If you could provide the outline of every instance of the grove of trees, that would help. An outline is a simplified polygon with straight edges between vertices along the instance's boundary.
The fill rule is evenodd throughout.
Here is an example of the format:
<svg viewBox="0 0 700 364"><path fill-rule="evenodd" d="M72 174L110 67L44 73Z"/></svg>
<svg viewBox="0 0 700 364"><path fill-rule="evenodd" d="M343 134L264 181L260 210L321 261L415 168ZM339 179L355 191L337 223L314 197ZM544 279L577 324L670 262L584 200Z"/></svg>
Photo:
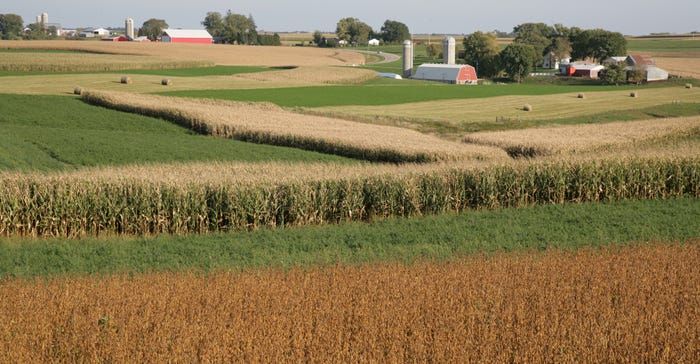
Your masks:
<svg viewBox="0 0 700 364"><path fill-rule="evenodd" d="M497 42L497 36L493 33L485 33L478 31L465 37L463 42L465 49L465 53L464 60L469 64L475 67L479 77L495 77L500 71L499 62L498 55L499 57L500 48Z"/></svg>
<svg viewBox="0 0 700 364"><path fill-rule="evenodd" d="M466 62L478 68L479 77L494 77L503 72L514 81L520 81L530 73L542 61L542 57L550 52L560 59L570 57L575 60L589 59L595 61L600 61L611 56L626 55L627 42L622 34L601 29L586 30L575 27L569 28L559 24L552 26L542 23L525 23L514 27L513 34L515 35L513 43L500 52L496 39L496 34L476 32L464 38L465 53L464 58Z"/></svg>
<svg viewBox="0 0 700 364"><path fill-rule="evenodd" d="M367 42L374 33L370 26L356 18L348 17L349 18L344 18L338 21L336 29L336 34L340 40L344 40L351 44L362 44Z"/></svg>
<svg viewBox="0 0 700 364"><path fill-rule="evenodd" d="M164 29L170 28L165 20L161 19L152 18L145 21L140 29L138 33L139 36L145 36L152 41L157 40L161 35Z"/></svg>
<svg viewBox="0 0 700 364"><path fill-rule="evenodd" d="M0 14L0 39L8 40L15 39L20 39L22 36L24 25L22 17L16 14Z"/></svg>
<svg viewBox="0 0 700 364"><path fill-rule="evenodd" d="M381 28L379 35L382 40L386 43L402 43L404 40L411 39L411 35L408 27L404 23L397 21L390 20L386 20Z"/></svg>
<svg viewBox="0 0 700 364"><path fill-rule="evenodd" d="M229 9L224 16L218 12L208 12L201 23L214 38L218 42L229 44L250 45L282 45L278 34L271 35L258 33L256 23L251 15L236 14Z"/></svg>

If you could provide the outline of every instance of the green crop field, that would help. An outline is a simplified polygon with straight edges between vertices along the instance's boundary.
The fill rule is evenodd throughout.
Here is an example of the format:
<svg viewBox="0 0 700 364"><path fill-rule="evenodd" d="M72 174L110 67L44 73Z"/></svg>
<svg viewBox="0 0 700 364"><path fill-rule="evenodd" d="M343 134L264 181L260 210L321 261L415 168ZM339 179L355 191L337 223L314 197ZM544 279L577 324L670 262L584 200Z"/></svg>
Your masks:
<svg viewBox="0 0 700 364"><path fill-rule="evenodd" d="M194 270L201 271L241 270L256 267L281 267L367 263L379 261L412 261L416 259L448 259L460 255L501 251L559 249L574 249L585 246L599 246L657 241L681 241L700 236L700 225L696 218L700 213L700 203L695 198L679 198L664 201L656 200L582 204L561 206L548 205L512 210L480 211L405 219L393 219L365 224L349 223L331 226L278 229L249 232L197 236L68 240L54 239L35 241L0 239L0 277L15 276L30 277L40 275Z"/></svg>
<svg viewBox="0 0 700 364"><path fill-rule="evenodd" d="M628 39L627 47L628 51L641 52L700 52L700 37L697 39Z"/></svg>
<svg viewBox="0 0 700 364"><path fill-rule="evenodd" d="M284 107L316 107L354 105L366 105L370 106L414 103L419 102L441 100L485 98L515 95L550 95L574 92L585 92L610 91L611 88L596 86L579 86L520 84L486 86L482 87L473 87L449 85L436 83L414 83L410 81L388 80L378 84L337 86L321 86L267 89L247 90L208 90L161 92L162 95L187 97L206 98L241 101L271 102ZM628 87L617 87L616 90L626 90Z"/></svg>
<svg viewBox="0 0 700 364"><path fill-rule="evenodd" d="M201 136L165 121L91 106L73 98L50 96L0 95L0 164L0 170L51 170L87 166L116 165L144 163L199 161L342 161L342 158L294 149L253 144Z"/></svg>

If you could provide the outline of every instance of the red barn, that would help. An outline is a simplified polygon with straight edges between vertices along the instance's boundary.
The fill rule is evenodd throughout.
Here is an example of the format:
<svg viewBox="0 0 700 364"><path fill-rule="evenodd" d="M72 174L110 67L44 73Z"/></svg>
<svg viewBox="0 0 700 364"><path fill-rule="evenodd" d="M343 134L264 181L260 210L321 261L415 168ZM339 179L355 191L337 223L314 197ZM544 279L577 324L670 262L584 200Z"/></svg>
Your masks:
<svg viewBox="0 0 700 364"><path fill-rule="evenodd" d="M120 36L108 37L102 38L103 41L119 42L123 42L130 41L130 39L125 36L121 35Z"/></svg>
<svg viewBox="0 0 700 364"><path fill-rule="evenodd" d="M194 30L172 29L165 29L162 34L161 39L162 42L180 43L188 43L209 44L213 44L213 37L205 30Z"/></svg>
<svg viewBox="0 0 700 364"><path fill-rule="evenodd" d="M477 84L477 77L475 68L469 65L459 64L424 64L419 66L413 78L416 79L436 81L454 84Z"/></svg>

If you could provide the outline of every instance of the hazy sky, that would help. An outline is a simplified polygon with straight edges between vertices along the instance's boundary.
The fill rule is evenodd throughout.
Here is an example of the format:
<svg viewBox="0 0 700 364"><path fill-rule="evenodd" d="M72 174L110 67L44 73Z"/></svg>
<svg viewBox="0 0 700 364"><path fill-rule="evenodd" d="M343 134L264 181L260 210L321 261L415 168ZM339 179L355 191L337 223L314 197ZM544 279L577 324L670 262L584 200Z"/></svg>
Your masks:
<svg viewBox="0 0 700 364"><path fill-rule="evenodd" d="M270 31L333 31L338 20L345 17L355 17L368 24L378 31L386 19L404 22L412 33L458 34L493 30L510 31L515 25L527 22L559 23L588 29L601 28L629 35L641 35L660 32L683 33L700 30L700 0L643 0L581 1L510 0L492 1L438 0L423 2L390 0L386 1L368 0L340 1L316 0L257 0L235 1L203 0L122 0L116 1L94 0L0 0L0 13L15 13L23 17L25 23L34 22L36 15L47 11L50 23L59 23L66 27L123 27L125 17L132 17L137 27L150 18L164 19L172 28L202 28L200 24L208 11L226 12L229 8L234 12L253 16L259 29Z"/></svg>

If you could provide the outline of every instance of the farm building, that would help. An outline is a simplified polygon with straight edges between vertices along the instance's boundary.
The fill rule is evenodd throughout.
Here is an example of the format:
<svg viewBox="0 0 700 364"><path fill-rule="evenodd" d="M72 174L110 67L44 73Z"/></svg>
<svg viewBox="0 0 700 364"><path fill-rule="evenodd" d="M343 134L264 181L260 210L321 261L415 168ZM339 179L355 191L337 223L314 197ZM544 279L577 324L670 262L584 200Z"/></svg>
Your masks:
<svg viewBox="0 0 700 364"><path fill-rule="evenodd" d="M641 69L643 72L643 81L649 82L653 81L657 81L668 80L669 76L668 72L654 65L648 65L639 67L635 66L629 66L625 68L625 71L631 71L637 69Z"/></svg>
<svg viewBox="0 0 700 364"><path fill-rule="evenodd" d="M451 64L424 64L419 66L413 78L415 79L435 81L443 82L453 84L477 84L477 77L475 68L469 65Z"/></svg>
<svg viewBox="0 0 700 364"><path fill-rule="evenodd" d="M371 39L368 41L368 45L371 46L378 46L380 43L381 42L377 39Z"/></svg>
<svg viewBox="0 0 700 364"><path fill-rule="evenodd" d="M162 42L177 43L188 43L211 44L213 43L213 37L205 30L196 30L174 29L165 29L162 34L161 38Z"/></svg>
<svg viewBox="0 0 700 364"><path fill-rule="evenodd" d="M604 66L597 64L593 63L577 62L568 64L568 65L564 74L569 76L580 77L592 78L594 79L598 78L599 72L604 69Z"/></svg>
<svg viewBox="0 0 700 364"><path fill-rule="evenodd" d="M645 67L646 66L651 65L655 65L655 60L652 58L648 56L638 55L630 55L626 57L626 61L629 66Z"/></svg>
<svg viewBox="0 0 700 364"><path fill-rule="evenodd" d="M119 35L121 36L106 37L102 38L103 41L120 42L130 41L130 39L123 35Z"/></svg>

